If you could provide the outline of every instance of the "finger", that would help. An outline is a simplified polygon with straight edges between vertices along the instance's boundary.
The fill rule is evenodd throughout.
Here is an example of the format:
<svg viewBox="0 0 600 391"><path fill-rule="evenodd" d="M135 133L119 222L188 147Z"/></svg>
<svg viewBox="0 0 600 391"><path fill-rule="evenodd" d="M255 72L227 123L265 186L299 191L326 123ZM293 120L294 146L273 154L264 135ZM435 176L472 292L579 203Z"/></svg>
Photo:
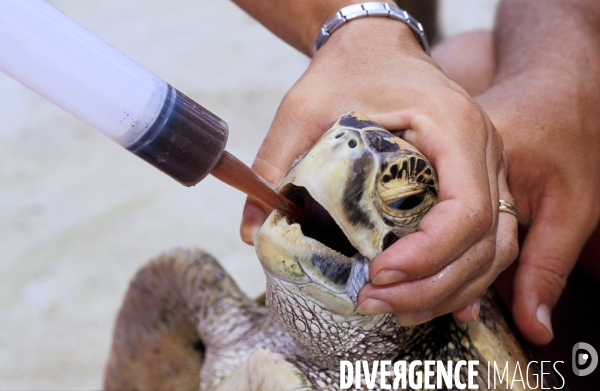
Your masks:
<svg viewBox="0 0 600 391"><path fill-rule="evenodd" d="M479 296L471 303L454 311L453 314L459 321L466 322L471 322L477 320L479 315L481 302L481 296Z"/></svg>
<svg viewBox="0 0 600 391"><path fill-rule="evenodd" d="M254 237L272 210L264 204L251 197L247 197L246 202L244 206L242 220L240 228L240 235L244 243L251 245L253 245Z"/></svg>
<svg viewBox="0 0 600 391"><path fill-rule="evenodd" d="M546 344L552 340L553 334L551 319L551 314L566 284L568 277L587 238L586 234L581 234L579 220L572 216L559 205L550 205L546 200L546 205L541 205L537 216L534 220L524 242L515 277L513 291L514 297L512 310L517 326L525 338L536 344Z"/></svg>
<svg viewBox="0 0 600 391"><path fill-rule="evenodd" d="M507 267L515 260L518 254L517 229L518 229L517 218L512 216L507 215L500 217L500 224L499 235L501 236L498 242L498 247L506 247L506 259L510 262ZM476 320L479 314L481 301L481 295L471 303L454 311L453 314L459 320L465 322L470 322ZM500 198L509 203L514 204L514 200L508 190L508 186L506 178L506 173L508 165L507 157L503 153L503 158L500 164L500 170L498 180Z"/></svg>
<svg viewBox="0 0 600 391"><path fill-rule="evenodd" d="M476 320L479 315L482 295L489 286L493 280L489 275L481 275L468 282L446 299L431 309L422 312L410 313L396 313L395 316L397 322L403 326L409 327L421 324L434 318L454 312L455 316L458 314L457 319L466 322L470 322ZM454 309L459 307L459 310Z"/></svg>
<svg viewBox="0 0 600 391"><path fill-rule="evenodd" d="M359 294L358 303L360 312L367 314L381 313L375 305L377 301L386 303L391 312L404 314L430 311L429 316L435 316L454 311L470 303L478 296L493 282L497 275L505 269L514 261L518 250L516 236L517 223L515 217L507 213L502 213L499 217L498 237L492 262L482 269L474 268L468 254L471 250L464 256L447 266L436 274L415 280L380 286L371 283L366 285ZM468 298L459 294L470 286Z"/></svg>
<svg viewBox="0 0 600 391"><path fill-rule="evenodd" d="M480 306L480 297L506 265L503 261L495 263L482 273L463 284L451 294L431 308L422 311L412 312L396 311L392 309L393 306L384 301L389 292L385 292L380 296L363 301L365 305L359 305L359 313L370 314L389 312L394 312L399 323L405 326L413 326L425 322L438 316L444 315L458 310L458 319L464 321L471 321L477 318ZM503 244L497 247L496 259L510 259L516 256L511 239L510 241L511 245L507 245ZM412 295L413 301L419 301L419 294L407 293ZM508 218L512 216L501 216L502 219ZM505 235L510 232L504 232Z"/></svg>
<svg viewBox="0 0 600 391"><path fill-rule="evenodd" d="M370 314L388 312L380 309L388 308L393 312L402 314L404 323L415 324L443 314L455 311L473 302L494 281L498 274L507 268L515 259L518 253L517 230L517 219L511 213L500 213L498 217L498 227L493 260L486 268L473 272L468 257L463 257L432 276L412 281L384 286L376 286L370 283L361 290L358 301L360 312ZM499 177L500 197L512 203L513 199L508 191L505 178L503 174Z"/></svg>
<svg viewBox="0 0 600 391"><path fill-rule="evenodd" d="M301 121L296 113L304 112L300 108L290 109L290 99L284 101L279 109L271 127L252 165L252 169L268 182L274 186L281 180L296 157L312 146L324 130L320 131L316 124L310 121L311 116L307 116ZM249 196L245 203L240 229L240 236L245 243L252 245L254 237L272 210Z"/></svg>
<svg viewBox="0 0 600 391"><path fill-rule="evenodd" d="M374 260L371 265L370 272L374 284L386 284L433 274L463 254L490 230L494 230L497 211L493 210L493 201L497 196L492 198L491 191L497 192L496 188L498 159L490 169L494 178L492 187L487 170L488 165L485 147L475 148L468 153L456 153L465 149L465 142L433 125L427 118L411 118L411 129L405 132L405 138L423 152L431 161L438 172L439 184L440 189L438 203L421 221L416 233L403 237ZM483 267L491 258L493 253L487 245L487 250L477 255L477 260ZM476 140L475 145L486 144ZM394 276L390 271L400 272ZM435 137L430 135L437 132Z"/></svg>
<svg viewBox="0 0 600 391"><path fill-rule="evenodd" d="M385 129L391 132L395 131L399 131L408 129L411 125L411 120L414 115L414 110L400 110L396 111L387 113L380 113L376 114L372 113L365 114L374 121L378 123Z"/></svg>
<svg viewBox="0 0 600 391"><path fill-rule="evenodd" d="M295 159L302 153L312 147L319 138L327 129L311 120L311 117L307 115L305 118L301 118L304 111L298 108L294 110L288 108L288 104L282 103L282 107L279 109L269 131L262 144L252 165L252 169L275 187L285 174Z"/></svg>

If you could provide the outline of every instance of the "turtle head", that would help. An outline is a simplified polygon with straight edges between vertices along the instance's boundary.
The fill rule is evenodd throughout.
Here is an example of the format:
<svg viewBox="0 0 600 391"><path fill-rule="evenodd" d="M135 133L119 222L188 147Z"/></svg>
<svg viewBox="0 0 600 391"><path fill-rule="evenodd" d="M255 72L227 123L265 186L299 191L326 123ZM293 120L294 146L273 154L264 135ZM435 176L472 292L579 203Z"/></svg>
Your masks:
<svg viewBox="0 0 600 391"><path fill-rule="evenodd" d="M420 220L435 203L437 196L437 179L434 169L424 156L412 146L400 138L393 135L367 117L357 113L350 113L339 118L336 122L309 151L297 159L279 185L279 191L303 209L303 215L296 223L274 210L255 237L256 250L269 278L295 285L302 295L310 297L334 312L347 315L355 313L357 292L368 282L368 263L399 238L416 230Z"/></svg>

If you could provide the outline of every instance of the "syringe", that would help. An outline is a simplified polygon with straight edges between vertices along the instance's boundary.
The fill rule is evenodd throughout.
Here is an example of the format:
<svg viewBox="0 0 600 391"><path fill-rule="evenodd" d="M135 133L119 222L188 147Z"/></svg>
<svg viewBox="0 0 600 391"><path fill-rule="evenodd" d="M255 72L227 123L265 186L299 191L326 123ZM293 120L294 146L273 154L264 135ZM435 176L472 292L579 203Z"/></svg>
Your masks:
<svg viewBox="0 0 600 391"><path fill-rule="evenodd" d="M219 179L281 211L295 220L299 215L299 208L277 192L259 176L224 150L228 135L228 127L225 122L138 64L43 0L0 0L0 70L73 115L186 186L193 186L204 178L219 164ZM223 175L224 166L231 171L230 175Z"/></svg>

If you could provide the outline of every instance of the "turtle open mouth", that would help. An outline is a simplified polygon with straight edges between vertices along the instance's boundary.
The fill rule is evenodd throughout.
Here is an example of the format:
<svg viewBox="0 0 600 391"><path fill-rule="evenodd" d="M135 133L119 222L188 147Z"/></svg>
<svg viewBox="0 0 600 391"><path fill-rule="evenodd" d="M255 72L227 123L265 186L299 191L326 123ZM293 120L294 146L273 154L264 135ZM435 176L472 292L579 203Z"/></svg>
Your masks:
<svg viewBox="0 0 600 391"><path fill-rule="evenodd" d="M304 236L309 237L318 241L324 245L348 257L352 257L359 252L351 243L342 230L329 213L323 206L314 199L305 187L289 184L283 189L282 194L289 199L303 210L301 217L296 223L298 223Z"/></svg>

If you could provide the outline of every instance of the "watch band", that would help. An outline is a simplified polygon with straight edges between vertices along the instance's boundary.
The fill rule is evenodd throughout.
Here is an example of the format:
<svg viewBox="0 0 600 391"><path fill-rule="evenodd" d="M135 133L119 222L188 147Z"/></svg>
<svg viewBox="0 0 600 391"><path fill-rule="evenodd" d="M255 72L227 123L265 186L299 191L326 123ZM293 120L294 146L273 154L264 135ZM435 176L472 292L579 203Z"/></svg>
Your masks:
<svg viewBox="0 0 600 391"><path fill-rule="evenodd" d="M430 55L429 44L422 26L419 22L404 10L398 7L387 4L389 3L373 2L357 4L344 7L326 22L321 29L314 45L314 54L324 44L332 33L347 22L355 19L374 16L383 17L387 17L404 23L409 27L420 44L428 55Z"/></svg>

